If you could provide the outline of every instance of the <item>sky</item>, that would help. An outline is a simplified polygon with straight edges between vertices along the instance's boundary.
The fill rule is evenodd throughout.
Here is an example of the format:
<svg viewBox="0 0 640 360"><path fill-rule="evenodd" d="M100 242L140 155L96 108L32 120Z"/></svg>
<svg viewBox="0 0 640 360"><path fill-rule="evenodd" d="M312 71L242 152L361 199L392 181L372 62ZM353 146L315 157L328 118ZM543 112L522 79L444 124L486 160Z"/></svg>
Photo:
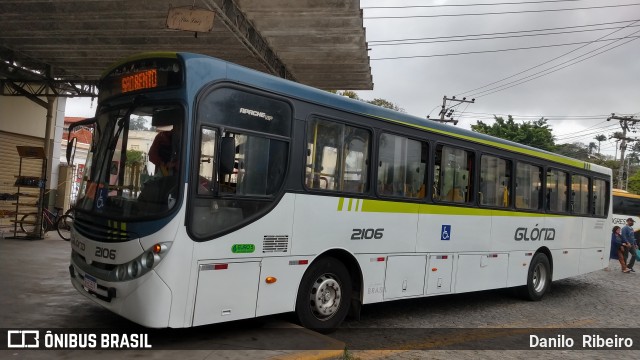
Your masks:
<svg viewBox="0 0 640 360"><path fill-rule="evenodd" d="M640 39L640 0L361 0L374 85L373 91L356 91L365 100L382 98L392 102L414 116L437 118L444 96L477 100L471 104L463 103L454 107L453 119L459 120L457 127L468 128L479 120L490 124L494 115L506 117L509 113L518 121L532 121L544 117L552 129L557 143L580 142L587 144L598 134L609 136L621 130L618 120L606 121L610 114L640 118ZM93 116L96 104L91 105L89 99L68 99L66 116ZM616 145L612 139L601 143L601 153L614 156ZM480 34L489 39L460 41L463 35L474 35L463 39L478 38ZM528 34L559 33L545 36L522 36ZM404 41L412 44L393 45L404 39L419 39ZM543 10L590 8L564 11ZM515 48L531 48L522 50L500 51ZM459 15L480 13L494 13L483 15ZM459 6L470 4L494 4L490 5ZM447 102L448 107L457 103Z"/></svg>

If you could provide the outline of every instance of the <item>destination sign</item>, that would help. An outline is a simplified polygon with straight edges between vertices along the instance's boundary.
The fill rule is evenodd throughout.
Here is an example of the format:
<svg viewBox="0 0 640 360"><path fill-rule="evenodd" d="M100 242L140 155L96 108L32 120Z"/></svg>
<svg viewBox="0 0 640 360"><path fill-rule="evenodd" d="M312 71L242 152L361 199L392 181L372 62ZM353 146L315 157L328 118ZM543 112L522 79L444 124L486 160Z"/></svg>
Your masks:
<svg viewBox="0 0 640 360"><path fill-rule="evenodd" d="M124 93L144 89L155 88L158 86L157 69L152 69L136 73L131 75L123 76L121 80L121 92Z"/></svg>

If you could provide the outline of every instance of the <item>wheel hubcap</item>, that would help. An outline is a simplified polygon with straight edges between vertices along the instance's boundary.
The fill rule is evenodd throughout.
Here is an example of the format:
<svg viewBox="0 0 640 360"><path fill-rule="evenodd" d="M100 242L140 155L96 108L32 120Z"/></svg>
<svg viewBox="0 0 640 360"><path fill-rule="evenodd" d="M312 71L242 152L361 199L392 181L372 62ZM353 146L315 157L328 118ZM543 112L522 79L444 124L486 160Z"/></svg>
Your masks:
<svg viewBox="0 0 640 360"><path fill-rule="evenodd" d="M342 291L339 283L333 278L331 274L324 274L318 278L311 289L310 298L310 306L313 313L319 320L326 320L334 316L340 307L342 296Z"/></svg>
<svg viewBox="0 0 640 360"><path fill-rule="evenodd" d="M536 293L538 293L542 292L546 285L547 281L547 272L545 267L541 264L537 264L534 270L533 275L533 286Z"/></svg>

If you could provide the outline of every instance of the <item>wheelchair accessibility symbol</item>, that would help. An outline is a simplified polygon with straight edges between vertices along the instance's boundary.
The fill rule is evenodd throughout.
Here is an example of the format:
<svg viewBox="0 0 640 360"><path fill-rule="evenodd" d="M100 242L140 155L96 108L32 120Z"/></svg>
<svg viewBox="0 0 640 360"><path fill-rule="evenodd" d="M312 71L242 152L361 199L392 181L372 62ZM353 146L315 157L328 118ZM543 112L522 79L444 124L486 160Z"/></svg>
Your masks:
<svg viewBox="0 0 640 360"><path fill-rule="evenodd" d="M451 236L451 225L442 225L441 236L441 240L450 240Z"/></svg>

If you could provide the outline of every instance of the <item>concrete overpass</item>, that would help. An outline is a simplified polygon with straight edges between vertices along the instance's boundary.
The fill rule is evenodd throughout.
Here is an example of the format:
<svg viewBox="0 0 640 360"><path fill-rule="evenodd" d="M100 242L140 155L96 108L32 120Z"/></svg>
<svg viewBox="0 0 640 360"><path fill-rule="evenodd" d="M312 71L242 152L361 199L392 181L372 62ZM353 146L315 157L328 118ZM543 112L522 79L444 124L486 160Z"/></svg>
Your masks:
<svg viewBox="0 0 640 360"><path fill-rule="evenodd" d="M51 87L60 89L59 95L86 95L92 89L81 86L94 84L104 69L115 61L136 53L146 51L185 51L206 54L322 89L341 89L360 90L373 89L373 84L360 4L360 0L332 0L328 1L306 0L127 0L7 0L0 2L0 13L4 15L0 27L0 79L3 83L2 95L14 95L19 92L16 86L7 86L8 81L16 81L15 85L23 87L26 80L47 80ZM170 7L188 7L194 6L215 12L212 32L198 33L167 29L167 15ZM32 93L38 89L22 89Z"/></svg>

